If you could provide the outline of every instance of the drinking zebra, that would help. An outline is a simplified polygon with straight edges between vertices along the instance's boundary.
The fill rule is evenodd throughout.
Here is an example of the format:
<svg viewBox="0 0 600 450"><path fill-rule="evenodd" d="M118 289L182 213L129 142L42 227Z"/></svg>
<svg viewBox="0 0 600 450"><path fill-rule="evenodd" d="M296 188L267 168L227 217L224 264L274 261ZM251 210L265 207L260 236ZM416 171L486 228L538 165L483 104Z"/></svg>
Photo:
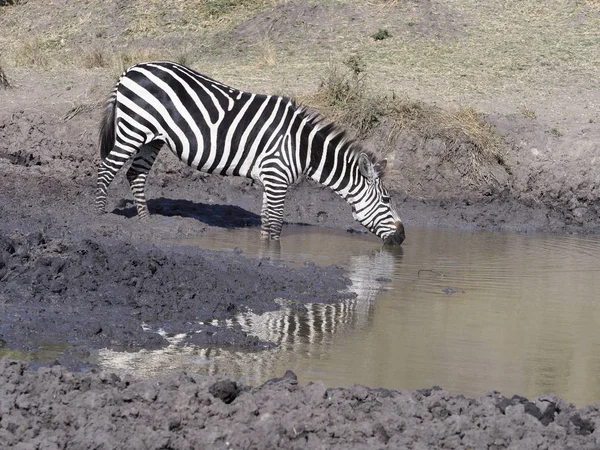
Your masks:
<svg viewBox="0 0 600 450"><path fill-rule="evenodd" d="M284 97L247 93L232 88L179 64L168 62L152 62L134 65L124 72L109 98L100 129L100 152L102 160L98 173L96 205L101 212L105 210L108 187L120 168L133 156L133 161L127 173L139 218L145 218L148 214L144 191L147 176L164 142L186 164L203 172L248 177L261 183L264 189L261 217L261 237L279 241L282 225L285 196L289 186L303 175L331 188L351 205L354 218L387 244L401 245L405 237L403 224L390 203L390 197L381 180L387 161L374 162L374 157L348 138L340 128Z"/></svg>

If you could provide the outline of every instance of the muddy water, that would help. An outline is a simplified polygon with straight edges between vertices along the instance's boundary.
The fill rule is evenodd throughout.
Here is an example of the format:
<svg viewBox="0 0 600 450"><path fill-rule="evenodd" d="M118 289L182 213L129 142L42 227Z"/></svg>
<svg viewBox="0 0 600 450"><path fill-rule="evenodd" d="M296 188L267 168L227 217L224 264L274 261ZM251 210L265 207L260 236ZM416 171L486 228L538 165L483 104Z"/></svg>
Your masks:
<svg viewBox="0 0 600 450"><path fill-rule="evenodd" d="M408 239L400 249L384 250L375 237L312 227L286 227L280 249L262 248L256 228L215 233L186 244L213 249L227 249L251 256L279 257L289 264L339 264L349 269L356 298L337 305L293 305L281 299L284 310L261 315L243 314L235 319L249 332L279 345L276 350L251 353L176 347L177 336L170 338L174 345L165 350L130 353L103 351L97 356L98 362L117 371L132 371L141 376L181 368L201 374L227 373L256 384L292 368L303 382L320 379L328 386L348 386L354 383L398 389L418 389L438 385L455 394L477 396L491 390L531 397L552 392L580 406L600 400L600 236L585 237L537 234L517 234L410 228L407 232Z"/></svg>

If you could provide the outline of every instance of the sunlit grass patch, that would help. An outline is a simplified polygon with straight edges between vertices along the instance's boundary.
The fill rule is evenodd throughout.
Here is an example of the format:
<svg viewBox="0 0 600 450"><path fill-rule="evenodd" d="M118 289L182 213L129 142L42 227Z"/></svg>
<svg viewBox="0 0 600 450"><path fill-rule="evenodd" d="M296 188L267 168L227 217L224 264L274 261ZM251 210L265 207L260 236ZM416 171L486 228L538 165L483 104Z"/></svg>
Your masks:
<svg viewBox="0 0 600 450"><path fill-rule="evenodd" d="M265 0L194 0L166 3L161 0L134 0L127 8L130 18L130 22L124 34L134 37L146 36L158 36L166 32L179 32L196 33L207 30L221 30L232 27L246 20L253 15L267 8L273 7L277 2Z"/></svg>
<svg viewBox="0 0 600 450"><path fill-rule="evenodd" d="M277 61L276 48L275 44L272 39L268 36L264 36L256 42L254 47L256 52L256 57L258 66L263 67L273 67L277 65Z"/></svg>

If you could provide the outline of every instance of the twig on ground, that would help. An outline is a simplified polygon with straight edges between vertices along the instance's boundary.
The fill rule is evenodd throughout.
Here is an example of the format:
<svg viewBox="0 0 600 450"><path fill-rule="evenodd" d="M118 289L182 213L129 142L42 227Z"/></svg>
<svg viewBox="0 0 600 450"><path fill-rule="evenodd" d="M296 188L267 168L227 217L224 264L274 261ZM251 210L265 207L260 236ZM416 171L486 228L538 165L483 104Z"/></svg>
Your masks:
<svg viewBox="0 0 600 450"><path fill-rule="evenodd" d="M437 275L442 277L444 276L443 274L431 269L420 269L418 272L418 277L420 277L420 273L423 272L431 272Z"/></svg>

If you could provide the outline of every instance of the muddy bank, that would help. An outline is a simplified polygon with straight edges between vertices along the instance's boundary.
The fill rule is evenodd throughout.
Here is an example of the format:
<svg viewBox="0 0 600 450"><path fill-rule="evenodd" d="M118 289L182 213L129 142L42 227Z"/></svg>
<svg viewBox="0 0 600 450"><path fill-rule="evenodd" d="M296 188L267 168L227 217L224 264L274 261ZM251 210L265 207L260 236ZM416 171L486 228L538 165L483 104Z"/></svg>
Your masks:
<svg viewBox="0 0 600 450"><path fill-rule="evenodd" d="M142 381L95 370L84 373L72 373L59 366L42 368L35 372L27 371L25 363L4 359L0 360L0 440L9 448L94 448L111 449L134 448L162 449L225 448L312 448L316 449L419 448L445 448L594 449L600 446L600 413L598 405L577 409L555 396L542 396L531 401L522 397L506 398L496 392L474 399L453 396L438 388L409 392L353 386L347 389L328 389L321 383L299 385L293 372L254 387L223 378L202 379L182 373L161 378Z"/></svg>
<svg viewBox="0 0 600 450"><path fill-rule="evenodd" d="M41 345L68 343L75 349L104 348L126 349L157 348L167 345L167 341L156 333L159 329L171 335L183 333L197 345L232 346L249 349L267 349L271 344L247 335L237 326L218 328L211 325L214 320L230 319L241 312L252 311L258 314L279 308L275 300L282 297L299 304L309 302L335 302L352 295L340 293L349 283L341 268L310 265L293 269L267 257L259 260L247 259L239 252L225 253L205 251L199 252L184 248L167 251L151 246L139 247L129 244L109 245L89 240L78 241L50 238L40 232L26 235L0 236L0 344L5 347L32 350ZM184 338L180 345L185 345L189 339Z"/></svg>

